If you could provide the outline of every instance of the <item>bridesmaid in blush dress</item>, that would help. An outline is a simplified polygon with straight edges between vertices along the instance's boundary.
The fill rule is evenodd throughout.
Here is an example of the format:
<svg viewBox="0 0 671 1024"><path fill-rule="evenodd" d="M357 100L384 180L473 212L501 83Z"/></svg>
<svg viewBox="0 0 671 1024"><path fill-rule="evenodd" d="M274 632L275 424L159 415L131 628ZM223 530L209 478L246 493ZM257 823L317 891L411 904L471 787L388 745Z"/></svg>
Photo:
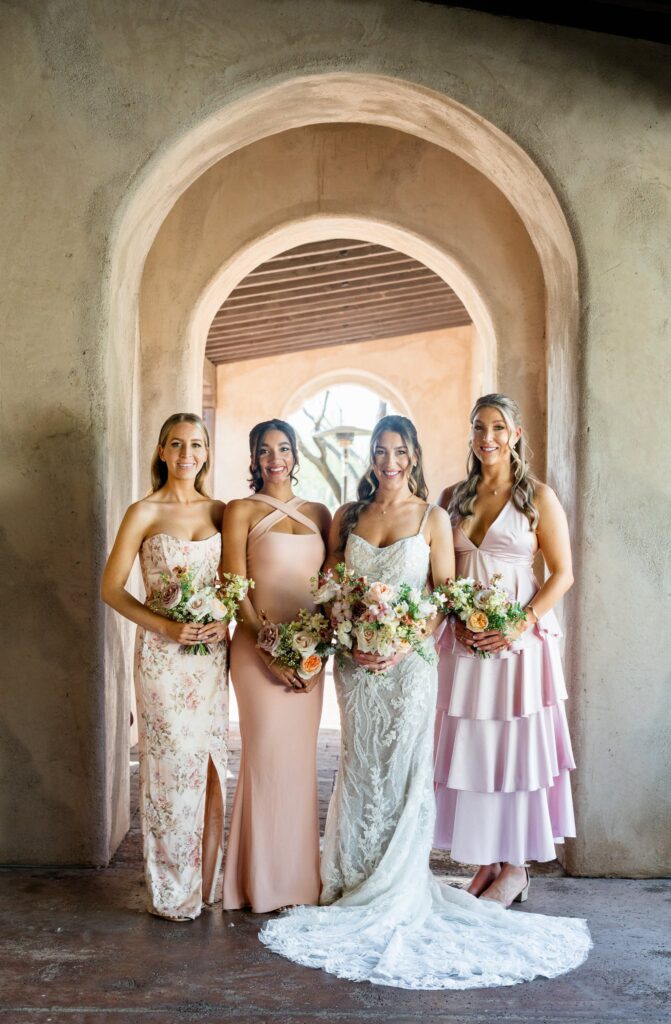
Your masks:
<svg viewBox="0 0 671 1024"><path fill-rule="evenodd" d="M254 578L255 586L245 602L232 639L230 657L231 676L239 708L242 751L225 862L223 905L226 911L248 907L258 914L297 904L316 904L319 898L319 822L316 765L316 750L323 695L323 672L305 683L290 667L283 667L255 645L263 614L273 623L290 622L301 607L313 609L309 583L323 565L331 516L323 505L304 501L292 494L292 479L298 461L296 437L292 427L280 419L257 424L249 434L253 496L229 503L224 520L224 569Z"/></svg>
<svg viewBox="0 0 671 1024"><path fill-rule="evenodd" d="M494 394L479 398L471 414L471 437L467 479L442 493L441 504L449 510L453 523L457 575L486 582L497 572L509 594L525 608L526 619L505 637L499 632L471 633L459 621L443 633L439 675L434 776L437 805L435 847L450 849L455 860L481 865L468 888L474 895L506 905L526 899L530 884L526 860L549 861L555 858L555 844L576 833L569 776L574 764L564 704L567 697L559 649L560 628L553 608L573 582L567 519L552 489L529 477L518 407L506 396ZM533 573L533 559L540 550L548 569L546 581L540 586ZM483 660L473 652L478 648L490 656Z"/></svg>
<svg viewBox="0 0 671 1024"><path fill-rule="evenodd" d="M224 825L222 786L226 779L228 711L225 623L198 624L170 621L139 602L124 588L138 553L148 600L165 588L164 574L169 577L179 566L192 570L194 587L211 585L218 573L221 551L220 526L225 505L206 496L203 483L209 466L209 436L204 422L195 414L181 413L170 417L163 425L152 465L152 494L128 508L104 572L101 591L102 600L138 626L135 653L135 682L139 720L140 806L149 912L171 920L191 920L201 913L202 903L212 901L223 853ZM209 655L187 654L183 648L200 642L210 645Z"/></svg>

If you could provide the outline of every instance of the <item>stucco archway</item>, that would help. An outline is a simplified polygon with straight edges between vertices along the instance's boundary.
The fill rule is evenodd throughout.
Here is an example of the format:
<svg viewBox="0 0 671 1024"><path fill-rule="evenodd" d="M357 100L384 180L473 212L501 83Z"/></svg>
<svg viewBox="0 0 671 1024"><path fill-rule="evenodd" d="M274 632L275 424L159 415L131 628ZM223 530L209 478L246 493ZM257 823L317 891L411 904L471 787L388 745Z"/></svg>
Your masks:
<svg viewBox="0 0 671 1024"><path fill-rule="evenodd" d="M519 219L535 259L543 290L543 316L535 337L550 384L543 413L547 405L547 429L543 429L549 460L571 513L573 509L575 463L570 456L570 441L577 417L575 375L578 314L576 253L564 216L546 179L523 151L491 123L447 97L407 82L371 75L329 74L298 78L237 98L161 153L148 165L119 215L109 275L109 333L107 350L108 416L107 525L112 534L124 506L138 495L140 474L156 419L162 418L165 398L170 410L198 403L207 316L246 272L246 260L259 262L260 247L282 228L296 229L319 219L322 238L327 210L303 210L291 221L276 222L255 238L233 240L226 259L199 286L180 323L164 319L161 332L142 329L151 301L145 286L161 282L169 289L174 282L164 277L168 265L157 258L163 243L172 244L166 225L183 197L216 165L266 139L306 126L348 124L379 126L434 146L479 173ZM375 240L397 246L398 231L405 236L405 250L442 275L457 290L473 316L493 370L497 329L493 299L474 268L459 260L446 244L428 229L424 234L393 218L377 216ZM106 715L110 722L124 719L113 711L128 661L129 630L108 616L106 631ZM120 793L109 815L111 848L123 832L127 818L124 803L125 751L110 726L106 731L110 802Z"/></svg>

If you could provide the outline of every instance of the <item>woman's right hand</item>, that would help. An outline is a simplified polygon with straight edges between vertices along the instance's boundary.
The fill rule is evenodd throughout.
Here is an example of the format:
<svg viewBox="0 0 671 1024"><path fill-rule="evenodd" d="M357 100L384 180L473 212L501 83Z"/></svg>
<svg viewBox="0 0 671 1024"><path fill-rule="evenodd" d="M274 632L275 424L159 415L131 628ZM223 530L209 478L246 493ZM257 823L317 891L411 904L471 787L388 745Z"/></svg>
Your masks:
<svg viewBox="0 0 671 1024"><path fill-rule="evenodd" d="M166 619L162 629L161 634L169 641L177 644L189 646L197 644L199 641L198 635L201 627L198 623L184 623Z"/></svg>
<svg viewBox="0 0 671 1024"><path fill-rule="evenodd" d="M291 666L283 665L266 654L259 651L257 652L267 669L275 678L280 683L288 689L295 691L302 691L305 687L305 683Z"/></svg>
<svg viewBox="0 0 671 1024"><path fill-rule="evenodd" d="M473 649L473 643L476 634L468 629L461 619L457 618L455 622L454 629L456 640L461 644L469 649Z"/></svg>

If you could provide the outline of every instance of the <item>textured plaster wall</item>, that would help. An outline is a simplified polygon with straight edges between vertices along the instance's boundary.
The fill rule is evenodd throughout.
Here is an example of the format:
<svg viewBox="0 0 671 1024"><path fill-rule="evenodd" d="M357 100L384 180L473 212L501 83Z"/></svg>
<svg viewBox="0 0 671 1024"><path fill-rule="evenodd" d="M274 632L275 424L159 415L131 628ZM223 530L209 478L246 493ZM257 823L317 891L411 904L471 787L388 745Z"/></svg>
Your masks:
<svg viewBox="0 0 671 1024"><path fill-rule="evenodd" d="M573 532L578 582L569 605L567 654L579 772L575 783L580 836L568 853L574 872L654 875L669 871L669 650L663 625L668 619L669 548L666 518L671 470L662 427L671 376L668 307L669 167L671 163L668 51L665 47L401 0L296 2L292 0L116 0L24 0L0 6L1 176L4 211L0 257L2 424L3 683L0 722L0 860L101 863L109 857L127 824L125 630L97 605L97 583L110 529L140 487L131 447L148 399L133 384L143 360L132 338L140 275L122 273L149 249L159 218L185 185L169 155L199 124L256 89L324 72L374 74L408 81L454 99L509 136L544 173L568 220L578 251L581 298L580 345L576 351L568 323L564 342L550 348L549 387L559 380L570 402L550 404L548 473L560 484L576 480ZM133 237L120 235L124 212L162 157L168 162L159 188L144 197L148 214ZM516 186L504 159L490 171L508 193ZM130 327L111 332L111 308L128 310ZM385 120L387 107L368 103L359 119ZM544 281L547 293L572 272L569 264ZM483 153L471 142L470 161L478 165ZM527 209L525 224L533 234L534 209ZM432 111L419 128L432 131Z"/></svg>
<svg viewBox="0 0 671 1024"><path fill-rule="evenodd" d="M442 487L462 477L468 433L468 413L482 382L482 360L470 326L349 345L343 348L336 347L221 365L217 370L217 402L216 447L221 454L216 458L215 494L225 501L248 494L248 432L256 422L294 412L313 389L320 390L329 380L347 381L347 368L352 366L358 379L370 374L370 388L380 387L403 400L405 410L414 420L422 446L425 473L432 500L436 500ZM298 486L303 497L311 497Z"/></svg>

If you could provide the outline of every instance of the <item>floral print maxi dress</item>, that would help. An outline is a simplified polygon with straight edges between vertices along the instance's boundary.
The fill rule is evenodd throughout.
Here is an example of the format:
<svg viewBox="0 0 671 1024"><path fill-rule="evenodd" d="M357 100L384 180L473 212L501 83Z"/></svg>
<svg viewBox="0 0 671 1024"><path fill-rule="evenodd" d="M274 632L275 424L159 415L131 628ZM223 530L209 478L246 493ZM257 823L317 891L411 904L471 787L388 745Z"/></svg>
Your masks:
<svg viewBox="0 0 671 1024"><path fill-rule="evenodd" d="M202 855L208 764L211 757L224 793L227 762L228 702L226 643L212 645L210 655L185 654L180 646L144 628L138 628L135 651L135 682L139 720L140 803L145 871L150 913L183 920L198 917L204 900L211 902L217 871L208 887L210 891L203 894ZM140 550L140 563L148 600L165 585L162 576L182 566L194 571L193 584L196 589L211 584L217 575L221 549L220 533L200 541L184 541L162 533L145 539ZM216 841L223 852L223 820Z"/></svg>

